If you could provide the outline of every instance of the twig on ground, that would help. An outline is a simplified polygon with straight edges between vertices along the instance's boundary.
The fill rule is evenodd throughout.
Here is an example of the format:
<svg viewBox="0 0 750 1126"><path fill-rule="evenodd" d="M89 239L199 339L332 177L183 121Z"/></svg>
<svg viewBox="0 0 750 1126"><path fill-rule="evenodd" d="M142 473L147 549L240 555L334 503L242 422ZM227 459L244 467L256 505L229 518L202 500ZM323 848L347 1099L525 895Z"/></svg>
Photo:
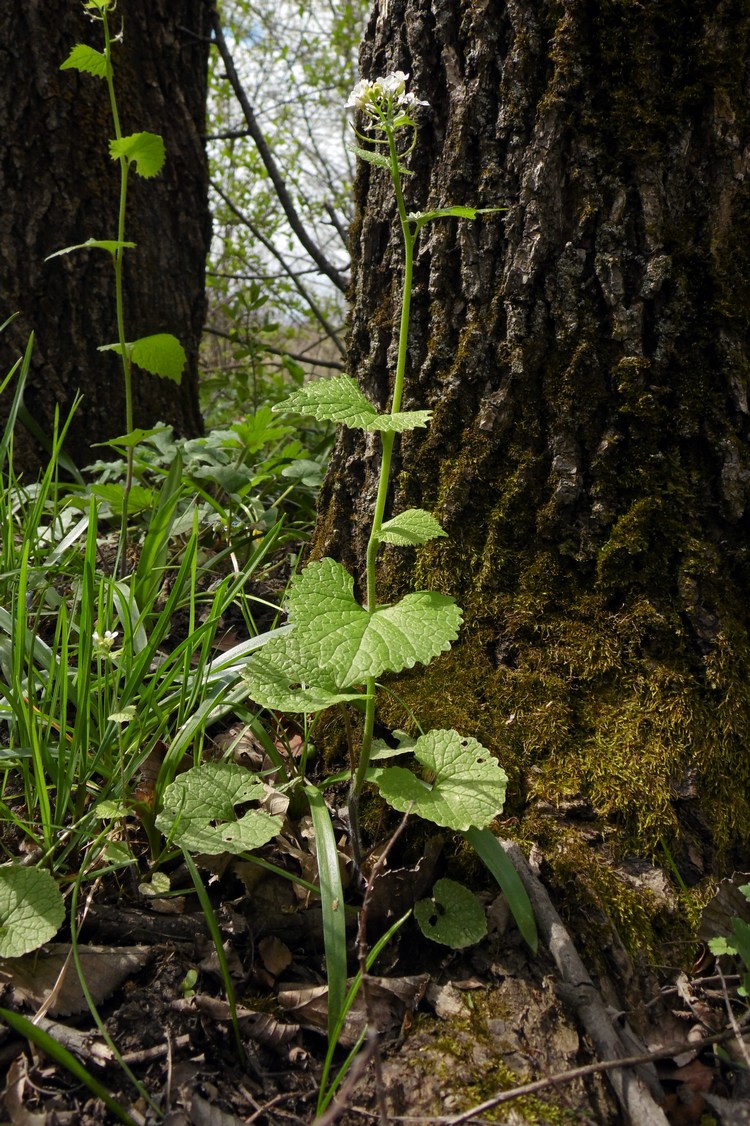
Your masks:
<svg viewBox="0 0 750 1126"><path fill-rule="evenodd" d="M736 1034L731 1028L690 1043L676 1043L639 1055L598 1062L572 1069L504 1091L467 1111L449 1116L391 1115L391 1122L418 1126L458 1126L476 1120L478 1116L498 1106L524 1096L536 1094L546 1089L582 1078L623 1068L640 1066L661 1059L669 1059L684 1052L687 1048L697 1051L733 1038ZM346 1110L371 1119L377 1116L365 1107L350 1106Z"/></svg>
<svg viewBox="0 0 750 1126"><path fill-rule="evenodd" d="M733 1010L731 1000L729 996L725 980L721 968L717 963L717 969L723 992L726 1009L730 1026L737 1039L739 1049L743 1056L745 1061L745 1065L750 1069L750 1052L744 1041L740 1027Z"/></svg>
<svg viewBox="0 0 750 1126"><path fill-rule="evenodd" d="M171 1051L188 1046L190 1042L190 1034L184 1034L174 1038L174 1040L155 1045L149 1048L123 1053L122 1058L129 1065L147 1062L169 1056Z"/></svg>
<svg viewBox="0 0 750 1126"><path fill-rule="evenodd" d="M545 888L532 871L521 849L515 843L500 841L503 847L513 861L531 901L541 936L547 944L561 976L566 998L573 1006L582 1026L591 1039L600 1058L607 1061L617 1060L627 1056L627 1049L584 965ZM654 1126L668 1126L667 1118L649 1089L649 1083L657 1084L655 1074L640 1070L636 1073L629 1073L617 1065L608 1072L610 1082L628 1122L640 1126L644 1123Z"/></svg>

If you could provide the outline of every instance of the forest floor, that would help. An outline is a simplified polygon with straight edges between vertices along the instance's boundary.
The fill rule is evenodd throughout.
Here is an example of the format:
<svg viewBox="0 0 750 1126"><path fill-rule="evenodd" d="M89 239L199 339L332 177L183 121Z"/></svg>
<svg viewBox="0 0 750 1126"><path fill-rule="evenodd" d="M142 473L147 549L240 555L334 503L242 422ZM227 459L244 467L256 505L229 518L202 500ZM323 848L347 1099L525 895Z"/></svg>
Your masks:
<svg viewBox="0 0 750 1126"><path fill-rule="evenodd" d="M313 1123L326 1047L325 973L320 911L288 881L231 856L204 864L237 997L238 1045L209 929L194 893L163 900L145 898L134 885L105 880L95 887L82 914L78 946L85 978L108 1035L155 1108L135 1089L92 1019L66 942L53 942L30 956L3 962L0 1005L40 1016L38 1023L73 1053L137 1123L164 1122L167 1126ZM325 1119L345 1126L382 1121L379 1092L391 1123L580 1123L659 1122L659 1117L628 1118L610 1080L624 1073L596 1069L603 1057L586 1029L591 996L582 999L565 943L574 951L575 920L541 922L548 941L532 956L509 918L502 896L485 891L489 933L481 943L457 952L429 943L410 918L373 968L370 1005L380 1032L380 1081L375 1080L374 1039L347 1076ZM737 978L727 977L709 956L688 972L676 965L647 970L632 959L613 930L601 964L609 967L591 986L627 1056L657 1053L642 1075L657 1113L673 1126L750 1123L750 1069L729 1020L742 1021L747 1006L737 995ZM0 1030L1 1120L19 1126L91 1126L119 1120L71 1071L7 1028ZM416 868L398 870L395 863L367 921L377 935L417 881ZM287 864L305 869L311 854L304 821L286 834ZM335 1063L340 1066L364 1026L364 1009L358 1002L344 1028ZM492 1107L482 1107L505 1090L572 1072L566 1079ZM732 884L728 881L706 925L717 926L717 911L733 910ZM427 865L433 871L442 865L439 847L428 848ZM172 888L189 888L188 873L172 871ZM355 910L350 935L355 966Z"/></svg>
<svg viewBox="0 0 750 1126"><path fill-rule="evenodd" d="M369 1013L360 996L343 1027L328 1083L345 1063L367 1023L378 1030L354 1062L325 1113L317 1110L327 1046L326 980L321 910L303 887L238 856L196 858L220 931L237 1003L235 1026L212 936L189 873L178 856L168 869L170 896L161 898L126 869L97 877L78 906L76 952L90 998L85 998L66 930L32 954L0 962L0 1008L25 1015L67 1051L120 1108L109 1106L56 1050L0 1022L0 1123L15 1126L97 1126L112 1122L182 1126L404 1123L602 1124L733 1126L750 1123L750 1056L738 1028L748 1015L735 965L693 942L637 949L639 942L556 888L551 860L535 845L525 878L542 938L536 955L525 945L495 884L473 880L485 908L489 931L482 941L457 952L427 940L410 916L378 958L369 981ZM367 941L371 945L445 874L455 871L456 855L451 840L427 839L416 821L408 823L367 903ZM257 854L293 876L315 881L315 850L309 819L288 816L282 834ZM346 789L327 788L345 877L350 973L358 967L357 923L362 900L347 857ZM663 872L642 861L611 863L614 878L661 898L668 936L678 900ZM698 938L727 933L748 905L736 887L750 876L723 882L704 915ZM558 809L536 810L604 861L601 835L587 824L584 798ZM210 732L220 759L229 745L240 764L265 770L262 750L240 727ZM149 843L143 825L135 817L127 820L128 848L149 869ZM0 844L9 856L23 857L26 848L11 820L0 826ZM612 1069L607 1060L653 1056L648 1066ZM369 829L386 840L393 824ZM23 823L23 800L18 791L18 824ZM628 1089L638 1085L636 1111Z"/></svg>

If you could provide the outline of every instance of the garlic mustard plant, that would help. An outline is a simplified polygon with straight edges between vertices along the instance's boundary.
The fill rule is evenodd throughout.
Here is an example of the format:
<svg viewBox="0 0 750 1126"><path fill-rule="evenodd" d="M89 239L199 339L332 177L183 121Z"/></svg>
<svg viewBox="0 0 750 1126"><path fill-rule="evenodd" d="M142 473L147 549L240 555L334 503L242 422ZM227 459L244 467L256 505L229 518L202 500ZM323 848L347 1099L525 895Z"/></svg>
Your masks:
<svg viewBox="0 0 750 1126"><path fill-rule="evenodd" d="M410 509L385 517L395 435L429 423L429 410L401 411L405 380L414 248L421 229L429 222L452 217L474 219L482 210L456 205L425 212L407 212L401 178L410 172L403 162L416 146L418 111L428 104L406 90L408 75L398 71L384 77L358 82L346 104L365 118L354 129L358 156L391 175L405 249L399 343L390 410L380 414L349 374L316 381L291 394L279 407L380 435L381 457L380 475L366 554L366 599L361 605L354 596L354 579L340 563L329 558L312 563L292 580L287 602L289 631L274 638L252 657L245 672L251 697L261 706L278 711L305 713L310 718L332 706L353 704L364 712L360 748L350 783L348 807L353 858L358 868L363 860L358 808L365 783L375 783L388 804L465 834L507 891L521 929L532 946L536 943L533 915L519 879L488 827L503 807L507 777L493 756L479 743L452 730L432 730L408 746L421 773L398 766L380 766L384 751L378 750L378 766L372 764L377 687L380 676L427 663L446 650L457 637L463 614L452 598L432 591L415 591L394 604L381 604L377 592L376 563L381 544L415 547L446 534L437 519L424 509Z"/></svg>

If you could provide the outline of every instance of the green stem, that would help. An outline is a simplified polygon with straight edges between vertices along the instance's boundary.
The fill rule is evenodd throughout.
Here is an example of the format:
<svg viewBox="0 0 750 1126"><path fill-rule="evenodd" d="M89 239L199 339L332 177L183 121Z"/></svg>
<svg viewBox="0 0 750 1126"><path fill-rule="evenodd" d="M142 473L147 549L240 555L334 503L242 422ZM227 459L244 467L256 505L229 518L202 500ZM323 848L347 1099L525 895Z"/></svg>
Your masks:
<svg viewBox="0 0 750 1126"><path fill-rule="evenodd" d="M402 402L407 356L414 249L417 234L408 219L400 179L398 154L393 130L385 125L389 148L391 170L403 236L405 257L398 353L391 406L391 414L399 413ZM377 607L376 563L380 542L379 534L381 529L387 501L395 433L391 431L381 434L382 454L378 487L371 530L366 553L366 591L367 607L371 612ZM348 811L355 864L359 867L361 860L361 841L358 812L359 800L365 781L371 754L375 717L375 678L366 680L366 705L361 752L348 799Z"/></svg>
<svg viewBox="0 0 750 1126"><path fill-rule="evenodd" d="M125 227L129 163L125 156L119 156L121 174L117 234L118 245L113 256L115 276L115 295L117 327L123 373L125 395L126 433L131 433L134 427L132 384L132 364L126 346L123 293L123 267ZM124 485L120 541L115 572L125 564L126 555L129 500L133 480L134 450L132 445L128 445L126 455L126 480ZM106 9L102 9L102 19L105 42L106 75L111 111L116 139L121 141L122 135L115 93L111 55L111 38Z"/></svg>

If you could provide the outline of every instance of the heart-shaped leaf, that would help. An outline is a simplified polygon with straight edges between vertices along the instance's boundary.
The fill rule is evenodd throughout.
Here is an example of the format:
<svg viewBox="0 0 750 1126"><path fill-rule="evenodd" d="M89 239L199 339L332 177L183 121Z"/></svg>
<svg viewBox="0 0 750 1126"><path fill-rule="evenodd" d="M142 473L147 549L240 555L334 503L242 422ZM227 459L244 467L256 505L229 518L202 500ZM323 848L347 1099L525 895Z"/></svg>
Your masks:
<svg viewBox="0 0 750 1126"><path fill-rule="evenodd" d="M452 598L436 593L423 591L410 594L394 605L378 607L371 611L364 608L353 597L353 578L342 565L329 558L310 565L293 580L288 601L289 617L295 626L296 642L301 652L328 672L339 689L379 676L385 671L398 672L419 662L425 664L447 649L458 634L463 614Z"/></svg>
<svg viewBox="0 0 750 1126"><path fill-rule="evenodd" d="M444 827L464 832L473 827L485 827L499 814L504 804L507 776L491 754L475 739L462 737L454 730L435 729L420 737L414 745L414 757L425 768L429 781L417 777L412 771L399 766L370 769L368 779L375 782L385 800L396 809L405 812L410 809L417 815Z"/></svg>
<svg viewBox="0 0 750 1126"><path fill-rule="evenodd" d="M414 915L423 934L431 940L457 949L475 944L485 937L487 930L485 911L474 893L460 883L445 878L437 881L432 890L432 898L420 900L414 907Z"/></svg>
<svg viewBox="0 0 750 1126"><path fill-rule="evenodd" d="M156 819L156 826L178 846L189 851L214 855L226 852L240 854L260 847L279 833L283 820L257 809L251 810L237 821L234 816L234 806L265 797L265 788L244 768L232 763L207 763L183 773L165 789L163 801L163 810Z"/></svg>

